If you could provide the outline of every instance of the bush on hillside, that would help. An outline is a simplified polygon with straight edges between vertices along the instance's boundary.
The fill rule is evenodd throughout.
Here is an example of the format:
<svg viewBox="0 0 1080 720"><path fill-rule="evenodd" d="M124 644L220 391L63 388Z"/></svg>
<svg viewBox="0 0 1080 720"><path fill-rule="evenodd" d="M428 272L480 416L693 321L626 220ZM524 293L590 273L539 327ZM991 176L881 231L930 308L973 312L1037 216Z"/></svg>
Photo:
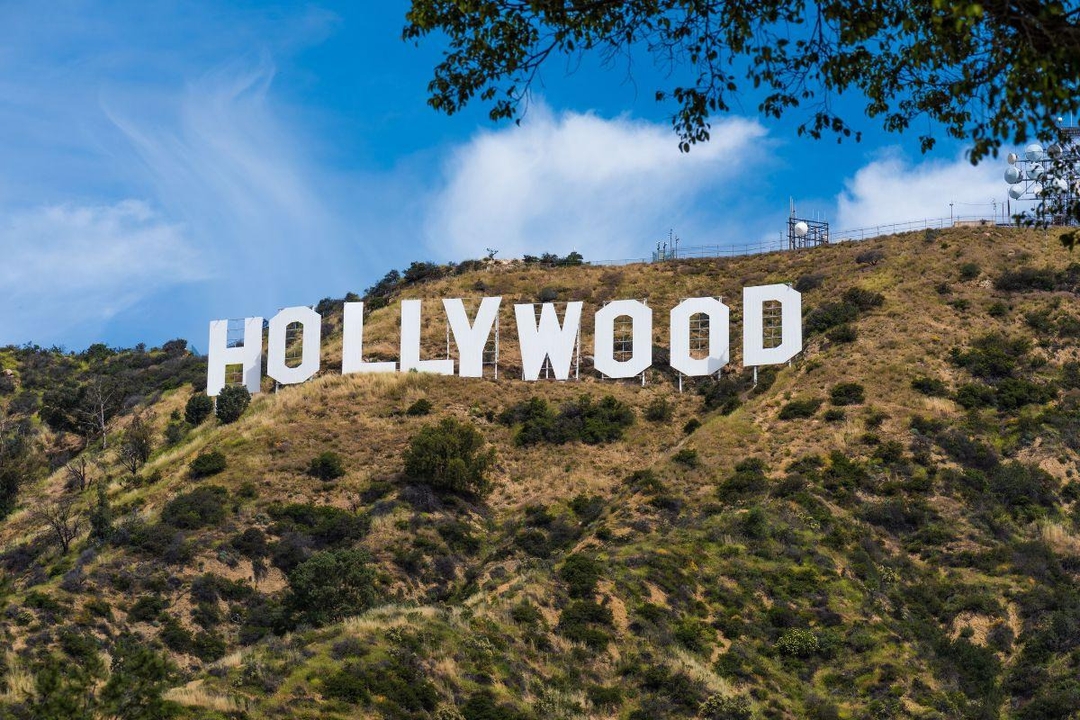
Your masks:
<svg viewBox="0 0 1080 720"><path fill-rule="evenodd" d="M748 698L742 695L723 695L718 693L711 696L699 706L698 717L704 720L752 720L753 712L751 704Z"/></svg>
<svg viewBox="0 0 1080 720"><path fill-rule="evenodd" d="M835 406L845 406L861 404L865 401L865 395L863 385L853 382L846 382L835 385L830 392L830 397L831 403Z"/></svg>
<svg viewBox="0 0 1080 720"><path fill-rule="evenodd" d="M426 484L436 491L482 495L491 488L486 475L494 462L495 453L492 447L483 452L484 438L472 425L452 418L446 418L438 424L424 426L411 440L404 457L404 473L411 479Z"/></svg>
<svg viewBox="0 0 1080 720"><path fill-rule="evenodd" d="M189 469L190 473L193 478L202 478L217 474L225 470L227 465L226 457L221 451L214 450L209 452L201 453L193 459L189 465Z"/></svg>
<svg viewBox="0 0 1080 720"><path fill-rule="evenodd" d="M162 522L175 528L184 529L195 529L219 524L225 518L225 504L228 494L224 487L209 485L196 488L169 501L162 510Z"/></svg>
<svg viewBox="0 0 1080 720"><path fill-rule="evenodd" d="M526 446L540 443L561 444L578 441L588 444L599 444L611 442L621 439L625 429L634 423L634 413L631 407L609 395L596 402L589 396L583 395L577 401L564 404L557 414L544 399L534 397L506 409L498 418L503 425L520 425L514 439L516 444Z"/></svg>
<svg viewBox="0 0 1080 720"><path fill-rule="evenodd" d="M188 400L185 407L185 420L193 426L197 426L207 419L214 410L214 400L204 393L195 393Z"/></svg>
<svg viewBox="0 0 1080 720"><path fill-rule="evenodd" d="M940 379L923 376L918 376L912 380L911 387L918 392L931 397L944 397L948 395L948 387L946 383Z"/></svg>
<svg viewBox="0 0 1080 720"><path fill-rule="evenodd" d="M597 584L602 575L603 565L593 556L579 553L569 555L558 573L559 578L567 584L570 598L591 598L595 592Z"/></svg>
<svg viewBox="0 0 1080 720"><path fill-rule="evenodd" d="M234 422L240 418L250 403L251 395L247 388L241 385L229 385L222 389L217 398L217 406L216 413L219 420L223 423L228 424Z"/></svg>
<svg viewBox="0 0 1080 720"><path fill-rule="evenodd" d="M671 420L674 412L674 405L664 397L654 399L649 403L643 414L646 420L653 422L667 422Z"/></svg>
<svg viewBox="0 0 1080 720"><path fill-rule="evenodd" d="M429 414L433 408L433 403L426 398L420 398L410 405L405 412L406 415L412 417L424 416Z"/></svg>
<svg viewBox="0 0 1080 720"><path fill-rule="evenodd" d="M826 332L826 338L831 342L839 344L854 342L858 336L856 328L849 324L842 324L831 329Z"/></svg>
<svg viewBox="0 0 1080 720"><path fill-rule="evenodd" d="M321 626L361 612L373 606L378 597L375 585L376 578L367 553L361 550L341 549L317 553L288 572L288 581L291 592L290 607L300 621L316 626Z"/></svg>
<svg viewBox="0 0 1080 720"><path fill-rule="evenodd" d="M822 405L822 399L812 399L796 400L792 401L783 406L780 411L778 417L782 420L787 420L812 417Z"/></svg>
<svg viewBox="0 0 1080 720"><path fill-rule="evenodd" d="M309 475L324 481L328 481L339 478L345 475L342 458L337 453L330 451L324 451L311 460L307 471Z"/></svg>

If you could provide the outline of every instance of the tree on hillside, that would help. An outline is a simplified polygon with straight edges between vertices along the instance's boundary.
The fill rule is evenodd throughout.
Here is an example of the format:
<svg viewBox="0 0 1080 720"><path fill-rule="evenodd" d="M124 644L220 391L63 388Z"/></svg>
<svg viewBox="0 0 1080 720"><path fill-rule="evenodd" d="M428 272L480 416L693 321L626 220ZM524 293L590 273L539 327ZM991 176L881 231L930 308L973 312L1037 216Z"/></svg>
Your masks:
<svg viewBox="0 0 1080 720"><path fill-rule="evenodd" d="M216 414L220 421L226 424L234 422L240 418L250 403L251 395L247 388L241 385L229 385L222 389L217 397Z"/></svg>
<svg viewBox="0 0 1080 720"><path fill-rule="evenodd" d="M972 140L971 161L979 161L1007 139L1023 143L1031 129L1044 134L1054 133L1056 118L1080 110L1080 9L1056 0L1021 2L1002 0L948 3L935 0L883 0L873 3L791 3L781 0L744 2L665 0L556 0L504 1L412 0L403 37L414 42L431 34L445 34L449 45L429 85L429 105L446 113L455 113L476 97L488 105L492 119L513 117L539 71L565 57L596 54L610 63L629 62L643 53L669 71L664 86L656 89L657 100L674 102L673 125L685 150L709 137L709 118L727 112L738 95L751 89L761 114L772 118L799 107L808 113L799 130L816 138L828 133L859 138L860 132L833 108L835 95L853 90L865 98L865 113L891 131L905 130L918 120L936 122L948 136ZM925 151L935 143L932 129L919 136Z"/></svg>
<svg viewBox="0 0 1080 720"><path fill-rule="evenodd" d="M495 452L492 447L483 452L484 436L470 424L451 418L444 418L438 425L425 425L412 439L404 455L404 473L411 479L426 484L436 491L482 495L491 489L487 474L495 459Z"/></svg>
<svg viewBox="0 0 1080 720"><path fill-rule="evenodd" d="M112 659L110 676L100 695L101 703L108 717L122 718L126 720L160 720L177 715L177 706L162 699L162 695L174 673L174 669L167 659L157 653L134 636L125 634L117 642L112 650Z"/></svg>
<svg viewBox="0 0 1080 720"><path fill-rule="evenodd" d="M139 467L146 463L153 451L153 429L149 421L138 413L133 416L125 433L119 451L120 460L133 477L137 474Z"/></svg>
<svg viewBox="0 0 1080 720"><path fill-rule="evenodd" d="M63 554L67 554L71 543L78 535L82 526L82 520L79 512L76 508L76 499L67 495L57 500L46 500L38 502L31 512L32 516L47 528Z"/></svg>

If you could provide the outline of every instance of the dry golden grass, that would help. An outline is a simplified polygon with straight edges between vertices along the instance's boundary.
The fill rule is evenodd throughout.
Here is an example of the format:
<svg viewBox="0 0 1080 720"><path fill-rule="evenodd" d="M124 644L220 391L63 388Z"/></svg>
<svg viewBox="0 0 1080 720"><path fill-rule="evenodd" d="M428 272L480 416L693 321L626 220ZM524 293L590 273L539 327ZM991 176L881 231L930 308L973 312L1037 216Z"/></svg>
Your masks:
<svg viewBox="0 0 1080 720"><path fill-rule="evenodd" d="M245 712L250 708L250 703L246 698L213 692L205 688L202 680L194 680L186 685L169 689L164 695L165 699L185 706L202 708L223 713Z"/></svg>

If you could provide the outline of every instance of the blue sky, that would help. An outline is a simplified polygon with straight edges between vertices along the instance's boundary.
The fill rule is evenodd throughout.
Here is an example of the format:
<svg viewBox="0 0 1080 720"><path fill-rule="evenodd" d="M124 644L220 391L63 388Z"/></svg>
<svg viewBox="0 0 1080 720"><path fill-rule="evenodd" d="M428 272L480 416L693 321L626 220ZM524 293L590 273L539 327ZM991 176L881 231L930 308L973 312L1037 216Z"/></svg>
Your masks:
<svg viewBox="0 0 1080 720"><path fill-rule="evenodd" d="M491 124L480 104L450 118L427 107L426 84L440 55L437 40L414 46L399 39L408 3L98 3L89 0L57 3L0 3L0 269L0 344L32 342L80 349L94 342L126 346L184 337L203 349L210 319L273 314L278 308L364 291L391 268L405 268L412 260L457 261L497 249L500 257L580 250L590 261L643 257L673 228L685 245L743 245L780 236L792 196L801 214L827 218L836 230L950 215L991 213L990 201L1006 197L1000 160L972 167L963 159L964 145L943 140L933 154L920 155L915 134L886 136L867 121L863 143L796 138L797 113L779 122L757 118L752 99L714 123L712 142L681 155L668 121L673 106L655 103L653 93L664 72L643 58L606 68L595 58L553 62L536 85L522 124ZM858 100L840 100L858 115Z"/></svg>

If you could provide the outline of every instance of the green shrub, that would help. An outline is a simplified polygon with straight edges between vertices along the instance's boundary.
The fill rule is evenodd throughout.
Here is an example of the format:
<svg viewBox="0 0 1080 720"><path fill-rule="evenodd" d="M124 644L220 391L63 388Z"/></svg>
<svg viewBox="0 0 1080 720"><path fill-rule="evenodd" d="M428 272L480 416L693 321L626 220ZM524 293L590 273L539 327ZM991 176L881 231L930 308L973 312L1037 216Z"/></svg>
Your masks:
<svg viewBox="0 0 1080 720"><path fill-rule="evenodd" d="M985 379L1000 379L1011 376L1032 345L1029 339L1020 337L1011 339L995 332L977 338L968 350L953 349L949 355L953 363L967 370L974 376Z"/></svg>
<svg viewBox="0 0 1080 720"><path fill-rule="evenodd" d="M426 425L411 440L404 457L404 472L409 478L426 484L437 491L483 495L491 488L486 476L495 459L494 449L481 451L484 441L483 436L471 425L452 418L446 418L437 425Z"/></svg>
<svg viewBox="0 0 1080 720"><path fill-rule="evenodd" d="M791 401L782 407L778 416L780 420L787 420L812 417L820 407L823 401L819 399L804 399Z"/></svg>
<svg viewBox="0 0 1080 720"><path fill-rule="evenodd" d="M336 453L332 451L324 451L311 460L307 471L309 475L324 481L329 481L341 477L345 475L342 458Z"/></svg>
<svg viewBox="0 0 1080 720"><path fill-rule="evenodd" d="M987 312L990 317L999 318L1003 317L1008 314L1009 308L1004 302L996 301L988 305Z"/></svg>
<svg viewBox="0 0 1080 720"><path fill-rule="evenodd" d="M157 620L167 606L166 600L157 595L144 595L139 597L129 610L127 617L129 622L149 622Z"/></svg>
<svg viewBox="0 0 1080 720"><path fill-rule="evenodd" d="M875 292L858 287L853 287L845 291L842 296L844 302L854 307L861 312L867 311L884 305L884 296L880 293Z"/></svg>
<svg viewBox="0 0 1080 720"><path fill-rule="evenodd" d="M429 414L433 408L433 403L426 398L420 398L410 405L406 410L406 415L415 417L418 416L425 416Z"/></svg>
<svg viewBox="0 0 1080 720"><path fill-rule="evenodd" d="M193 478L201 478L211 476L219 473L225 470L227 466L226 456L220 451L215 450L208 452L200 453L197 457L193 459L189 465L189 469L190 473Z"/></svg>
<svg viewBox="0 0 1080 720"><path fill-rule="evenodd" d="M249 558L254 559L266 557L269 551L265 533L259 527L249 527L242 532L236 535L231 539L230 544L236 551Z"/></svg>
<svg viewBox="0 0 1080 720"><path fill-rule="evenodd" d="M835 406L847 406L851 405L862 404L865 400L864 388L861 384L853 382L839 383L830 390L830 401Z"/></svg>
<svg viewBox="0 0 1080 720"><path fill-rule="evenodd" d="M203 486L178 496L166 503L162 511L162 522L175 528L192 529L219 524L225 518L225 504L228 494L225 488L218 486Z"/></svg>
<svg viewBox="0 0 1080 720"><path fill-rule="evenodd" d="M610 609L591 600L573 600L562 611L558 628L560 633L569 640L582 643L595 650L601 650L607 646L611 638L606 628L610 628L613 622L613 615Z"/></svg>
<svg viewBox="0 0 1080 720"><path fill-rule="evenodd" d="M813 632L807 629L792 628L786 631L776 643L776 648L782 655L799 658L807 658L817 653L820 649L818 636Z"/></svg>
<svg viewBox="0 0 1080 720"><path fill-rule="evenodd" d="M1052 291L1058 287L1058 274L1051 268L1036 268L1025 266L1014 270L1005 271L995 280L994 285L996 289L1004 291L1026 291L1035 290Z"/></svg>
<svg viewBox="0 0 1080 720"><path fill-rule="evenodd" d="M590 445L616 441L622 438L624 430L634 423L633 409L609 395L595 403L591 397L583 395L575 402L565 404L557 414L550 408L545 400L535 397L506 409L498 418L501 423L507 425L520 425L515 437L515 444L526 446L539 443L563 444L574 441L580 441Z"/></svg>
<svg viewBox="0 0 1080 720"><path fill-rule="evenodd" d="M944 397L948 395L948 388L945 382L939 379L923 376L919 376L911 381L911 387L918 392L931 397Z"/></svg>
<svg viewBox="0 0 1080 720"><path fill-rule="evenodd" d="M976 263L972 262L968 262L961 265L959 269L959 276L962 281L968 281L976 279L980 275L981 271L980 266Z"/></svg>
<svg viewBox="0 0 1080 720"><path fill-rule="evenodd" d="M661 397L655 399L649 403L644 412L645 419L651 422L667 422L671 420L673 416L674 408L673 404L665 398Z"/></svg>
<svg viewBox="0 0 1080 720"><path fill-rule="evenodd" d="M846 414L844 410L837 408L830 408L825 411L822 418L827 422L841 422L846 418Z"/></svg>
<svg viewBox="0 0 1080 720"><path fill-rule="evenodd" d="M540 611L532 604L527 601L523 601L512 607L510 613L511 618L516 623L523 625L535 625L539 623L543 617Z"/></svg>
<svg viewBox="0 0 1080 720"><path fill-rule="evenodd" d="M191 426L197 426L207 419L214 410L214 403L212 399L204 393L195 393L188 400L185 407L185 419Z"/></svg>
<svg viewBox="0 0 1080 720"><path fill-rule="evenodd" d="M602 574L603 566L594 556L578 553L568 555L558 574L560 579L567 584L570 597L575 598L589 598L593 596L598 582Z"/></svg>
<svg viewBox="0 0 1080 720"><path fill-rule="evenodd" d="M364 537L369 529L370 522L367 517L348 510L326 505L294 504L272 504L267 510L270 517L276 521L271 531L283 536L289 533L295 533L311 539L319 547L329 547L349 544Z"/></svg>
<svg viewBox="0 0 1080 720"><path fill-rule="evenodd" d="M701 422L696 418L692 418L687 421L683 427L683 433L687 435L691 434L699 428L701 427ZM1077 375L1080 377L1080 374Z"/></svg>
<svg viewBox="0 0 1080 720"><path fill-rule="evenodd" d="M222 389L217 398L217 404L216 413L219 420L223 423L227 424L237 421L244 413L251 401L251 394L244 385L228 385Z"/></svg>
<svg viewBox="0 0 1080 720"><path fill-rule="evenodd" d="M699 457L696 449L688 448L682 448L672 456L672 461L690 468L696 468L699 464Z"/></svg>
<svg viewBox="0 0 1080 720"><path fill-rule="evenodd" d="M730 696L717 693L709 697L700 705L697 716L703 720L752 720L753 712L751 704L748 698L742 695L736 695Z"/></svg>
<svg viewBox="0 0 1080 720"><path fill-rule="evenodd" d="M981 383L966 383L959 386L954 397L955 402L966 409L976 409L990 407L994 407L996 403L995 393L993 388Z"/></svg>
<svg viewBox="0 0 1080 720"><path fill-rule="evenodd" d="M293 569L287 576L291 592L290 607L300 620L315 626L321 626L361 612L373 606L377 599L374 570L370 567L368 554L361 550L341 549L316 553Z"/></svg>
<svg viewBox="0 0 1080 720"><path fill-rule="evenodd" d="M808 292L821 286L824 280L824 276L819 274L807 274L799 277L794 284L794 289L801 293Z"/></svg>
<svg viewBox="0 0 1080 720"><path fill-rule="evenodd" d="M831 328L853 322L859 317L859 307L846 302L833 302L824 304L812 309L804 318L804 327L807 334L820 333L824 332Z"/></svg>
<svg viewBox="0 0 1080 720"><path fill-rule="evenodd" d="M826 338L831 342L839 344L854 342L857 338L857 332L854 326L850 324L842 324L831 329L826 332Z"/></svg>
<svg viewBox="0 0 1080 720"><path fill-rule="evenodd" d="M430 717L425 711L435 710L438 702L438 691L424 675L422 666L408 654L393 654L386 659L375 662L347 662L342 669L329 675L324 682L323 689L327 696L352 703L369 701L373 696L379 698L378 706L384 711L380 716L397 718L416 717Z"/></svg>
<svg viewBox="0 0 1080 720"><path fill-rule="evenodd" d="M855 259L857 264L864 265L875 265L885 258L885 254L883 250L879 249L869 249L856 255Z"/></svg>
<svg viewBox="0 0 1080 720"><path fill-rule="evenodd" d="M735 465L733 474L722 483L719 488L719 497L724 500L735 500L763 495L767 488L766 475L767 467L763 460L756 458L748 458Z"/></svg>

